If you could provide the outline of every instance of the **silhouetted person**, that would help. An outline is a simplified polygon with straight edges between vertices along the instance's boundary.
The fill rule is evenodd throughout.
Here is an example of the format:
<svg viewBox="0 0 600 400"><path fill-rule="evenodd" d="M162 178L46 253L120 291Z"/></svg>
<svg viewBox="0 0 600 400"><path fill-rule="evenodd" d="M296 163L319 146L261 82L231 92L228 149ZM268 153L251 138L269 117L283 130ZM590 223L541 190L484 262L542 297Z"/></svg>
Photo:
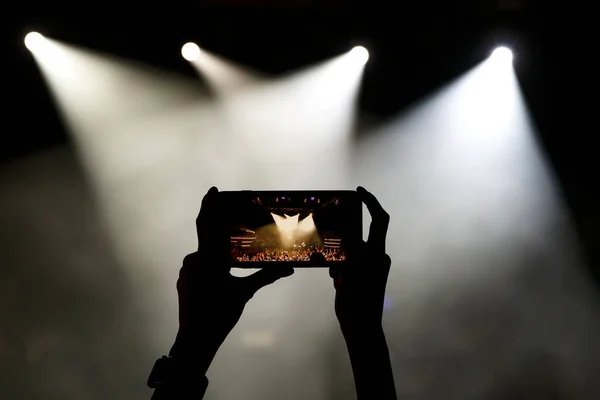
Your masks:
<svg viewBox="0 0 600 400"><path fill-rule="evenodd" d="M293 274L294 270L290 267L265 268L247 277L241 278L232 276L229 271L228 249L229 243L217 201L218 188L212 187L204 198L196 223L199 243L198 251L185 257L177 284L179 303L179 331L168 358L164 357L156 363L149 378L149 385L156 388L152 398L156 400L171 399L202 399L209 383L205 375L220 346L241 317L245 305L259 289L279 279ZM358 399L396 399L395 387L387 345L382 325L384 295L391 262L390 257L384 252L389 216L372 194L360 186L357 191L373 217L367 242L348 243L349 259L355 261L350 265L331 267L330 272L336 290L335 309L349 353Z"/></svg>
<svg viewBox="0 0 600 400"><path fill-rule="evenodd" d="M310 263L315 266L323 266L325 263L325 257L322 253L315 251L310 255Z"/></svg>

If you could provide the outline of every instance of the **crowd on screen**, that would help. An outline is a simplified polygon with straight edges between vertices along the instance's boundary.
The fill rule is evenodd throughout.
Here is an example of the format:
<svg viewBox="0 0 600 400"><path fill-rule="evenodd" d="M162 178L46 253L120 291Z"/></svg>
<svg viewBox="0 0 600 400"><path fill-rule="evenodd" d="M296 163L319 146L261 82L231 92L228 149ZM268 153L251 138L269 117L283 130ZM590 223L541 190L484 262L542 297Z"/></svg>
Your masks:
<svg viewBox="0 0 600 400"><path fill-rule="evenodd" d="M311 255L315 252L322 253L326 261L343 261L347 258L342 250L335 248L330 248L310 247L306 248L300 247L294 249L288 250L277 248L269 248L255 249L248 247L246 248L234 249L234 256L237 262L258 262L281 261L310 261Z"/></svg>

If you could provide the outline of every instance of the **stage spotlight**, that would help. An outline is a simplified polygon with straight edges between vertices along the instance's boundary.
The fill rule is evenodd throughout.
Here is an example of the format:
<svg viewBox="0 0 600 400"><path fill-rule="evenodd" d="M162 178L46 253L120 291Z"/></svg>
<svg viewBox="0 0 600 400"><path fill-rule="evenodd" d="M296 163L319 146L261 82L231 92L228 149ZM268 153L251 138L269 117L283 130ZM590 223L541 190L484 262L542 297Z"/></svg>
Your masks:
<svg viewBox="0 0 600 400"><path fill-rule="evenodd" d="M350 51L350 55L358 62L362 64L364 64L368 61L369 55L368 50L365 48L361 46L356 46Z"/></svg>
<svg viewBox="0 0 600 400"><path fill-rule="evenodd" d="M197 60L200 54L200 48L195 43L189 42L182 46L181 52L183 57L188 61L193 61Z"/></svg>
<svg viewBox="0 0 600 400"><path fill-rule="evenodd" d="M31 32L26 35L24 40L25 44L25 45L29 50L33 52L39 49L42 44L43 44L45 40L44 36L37 32Z"/></svg>
<svg viewBox="0 0 600 400"><path fill-rule="evenodd" d="M493 59L503 63L511 63L513 58L513 56L512 52L509 48L505 47L498 47L492 52L491 56Z"/></svg>

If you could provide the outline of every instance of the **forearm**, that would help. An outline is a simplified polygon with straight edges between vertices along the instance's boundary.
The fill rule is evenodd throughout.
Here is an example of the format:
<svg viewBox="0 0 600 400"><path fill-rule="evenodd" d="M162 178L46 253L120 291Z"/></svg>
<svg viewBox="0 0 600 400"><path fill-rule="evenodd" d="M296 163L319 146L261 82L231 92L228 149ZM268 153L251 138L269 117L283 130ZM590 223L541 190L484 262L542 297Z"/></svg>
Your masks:
<svg viewBox="0 0 600 400"><path fill-rule="evenodd" d="M389 353L384 333L382 327L375 329L361 331L345 332L344 335L348 349L353 372L358 400L370 399L389 400L397 399L394 380Z"/></svg>
<svg viewBox="0 0 600 400"><path fill-rule="evenodd" d="M169 352L169 356L181 360L189 374L198 378L204 376L207 372L216 354L222 343L212 338L204 337L203 334L190 332L190 333L179 331L174 344Z"/></svg>
<svg viewBox="0 0 600 400"><path fill-rule="evenodd" d="M208 382L206 377L206 373L218 349L216 345L207 340L206 341L200 340L197 341L189 340L189 336L179 332L169 354L177 363L175 376L176 382L155 389L152 400L201 400L204 396Z"/></svg>

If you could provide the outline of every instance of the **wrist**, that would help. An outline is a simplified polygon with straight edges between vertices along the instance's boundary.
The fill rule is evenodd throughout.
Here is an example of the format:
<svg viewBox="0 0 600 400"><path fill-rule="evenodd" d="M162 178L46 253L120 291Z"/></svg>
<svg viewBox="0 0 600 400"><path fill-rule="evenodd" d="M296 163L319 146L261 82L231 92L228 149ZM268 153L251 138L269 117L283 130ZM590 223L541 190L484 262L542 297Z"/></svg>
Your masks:
<svg viewBox="0 0 600 400"><path fill-rule="evenodd" d="M177 335L175 342L172 347L169 356L177 360L180 368L185 369L185 374L191 374L199 377L206 374L221 344L214 341L189 332L184 331L180 329Z"/></svg>
<svg viewBox="0 0 600 400"><path fill-rule="evenodd" d="M344 337L346 342L354 377L357 396L358 400L376 398L381 400L396 399L395 387L391 363L385 335L382 326L373 326L367 328L352 330L344 332Z"/></svg>
<svg viewBox="0 0 600 400"><path fill-rule="evenodd" d="M359 361L360 365L371 365L371 368L377 369L381 363L380 360L389 358L386 338L382 327L350 331L343 334L351 360Z"/></svg>
<svg viewBox="0 0 600 400"><path fill-rule="evenodd" d="M157 360L152 370L148 379L148 387L155 389L152 399L199 399L203 398L209 383L206 376L198 376L176 359L172 357L164 356Z"/></svg>
<svg viewBox="0 0 600 400"><path fill-rule="evenodd" d="M378 323L362 323L352 324L347 323L343 324L339 324L343 335L347 342L350 341L362 341L385 340L385 336L383 330L382 324Z"/></svg>

